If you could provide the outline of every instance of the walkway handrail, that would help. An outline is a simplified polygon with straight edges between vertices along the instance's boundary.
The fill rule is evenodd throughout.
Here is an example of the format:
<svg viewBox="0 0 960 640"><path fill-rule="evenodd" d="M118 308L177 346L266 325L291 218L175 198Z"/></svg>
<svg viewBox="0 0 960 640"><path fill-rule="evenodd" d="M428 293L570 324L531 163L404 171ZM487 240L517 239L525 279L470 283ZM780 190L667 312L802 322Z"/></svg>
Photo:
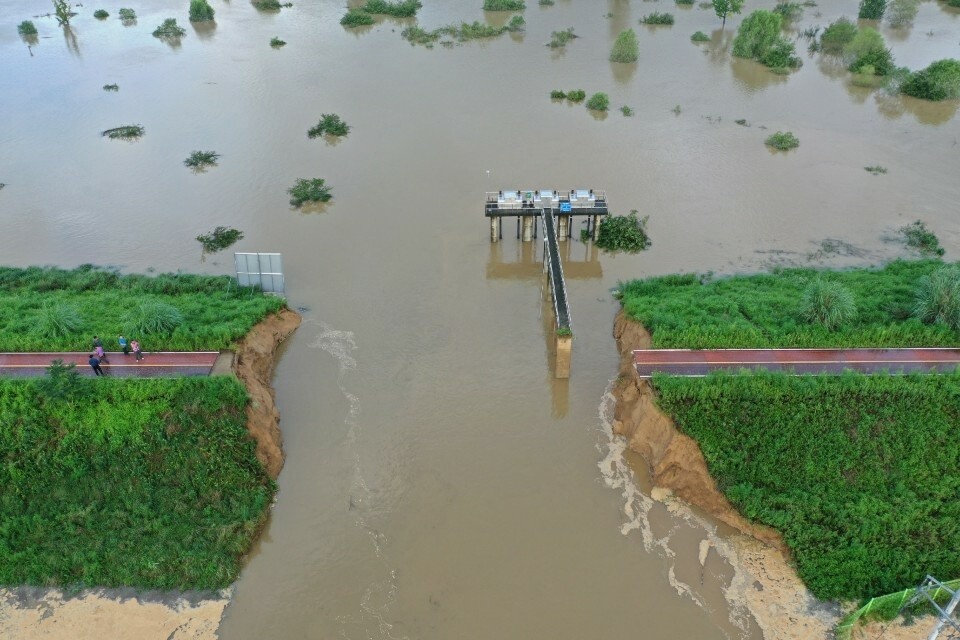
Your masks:
<svg viewBox="0 0 960 640"><path fill-rule="evenodd" d="M571 324L568 299L562 267L559 255L559 245L556 232L556 223L552 209L544 208L542 217L544 228L544 238L546 253L546 258L548 266L553 294L553 301L557 328L570 328Z"/></svg>

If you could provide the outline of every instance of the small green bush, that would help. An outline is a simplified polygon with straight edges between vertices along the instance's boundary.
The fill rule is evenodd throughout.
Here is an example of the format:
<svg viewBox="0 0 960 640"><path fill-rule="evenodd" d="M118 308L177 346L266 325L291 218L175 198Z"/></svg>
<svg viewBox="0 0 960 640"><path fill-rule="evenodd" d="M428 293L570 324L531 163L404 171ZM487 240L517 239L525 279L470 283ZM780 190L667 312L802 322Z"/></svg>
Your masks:
<svg viewBox="0 0 960 640"><path fill-rule="evenodd" d="M93 16L98 19L105 19L109 17L109 13L105 10L101 9L99 9L94 12Z"/></svg>
<svg viewBox="0 0 960 640"><path fill-rule="evenodd" d="M135 12L133 9L125 8L121 8L118 12L118 16L122 22L130 23L135 21L137 17Z"/></svg>
<svg viewBox="0 0 960 640"><path fill-rule="evenodd" d="M818 324L831 331L853 320L857 314L857 309L853 294L848 288L837 282L822 279L818 277L809 283L804 290L800 302L800 315L806 321L812 324Z"/></svg>
<svg viewBox="0 0 960 640"><path fill-rule="evenodd" d="M220 156L221 155L213 151L194 151L182 162L185 166L190 168L199 169L215 165Z"/></svg>
<svg viewBox="0 0 960 640"><path fill-rule="evenodd" d="M632 108L626 105L625 105L620 108L621 113L626 117L631 117L635 114Z"/></svg>
<svg viewBox="0 0 960 640"><path fill-rule="evenodd" d="M861 0L859 7L858 17L861 19L878 20L882 19L887 5L887 0Z"/></svg>
<svg viewBox="0 0 960 640"><path fill-rule="evenodd" d="M564 91L560 90L552 90L550 93L550 98L553 100L562 100L567 97Z"/></svg>
<svg viewBox="0 0 960 640"><path fill-rule="evenodd" d="M568 91L566 95L567 99L573 102L578 103L584 101L586 98L586 94L584 90L579 89L577 90Z"/></svg>
<svg viewBox="0 0 960 640"><path fill-rule="evenodd" d="M574 28L572 27L562 31L555 31L551 33L551 41L546 45L552 48L558 48L565 47L569 41L577 37L574 32Z"/></svg>
<svg viewBox="0 0 960 640"><path fill-rule="evenodd" d="M372 25L376 21L374 17L368 13L360 9L350 8L347 12L340 20L340 24L346 27L352 27Z"/></svg>
<svg viewBox="0 0 960 640"><path fill-rule="evenodd" d="M796 54L794 43L780 35L759 61L765 65L775 70L801 67L802 61Z"/></svg>
<svg viewBox="0 0 960 640"><path fill-rule="evenodd" d="M864 67L869 66L873 68L873 74L880 76L885 76L891 73L895 68L892 53L885 45L882 35L877 30L868 27L859 30L854 37L844 48L844 56L849 62L848 69L853 72L859 72Z"/></svg>
<svg viewBox="0 0 960 640"><path fill-rule="evenodd" d="M711 38L706 34L701 31L696 31L691 37L691 41L696 43L709 42Z"/></svg>
<svg viewBox="0 0 960 640"><path fill-rule="evenodd" d="M592 95L586 102L586 108L596 111L607 111L609 108L609 96L605 93L599 92Z"/></svg>
<svg viewBox="0 0 960 640"><path fill-rule="evenodd" d="M336 114L322 114L321 118L318 124L308 130L308 136L312 139L322 135L341 136L345 136L350 132L350 127Z"/></svg>
<svg viewBox="0 0 960 640"><path fill-rule="evenodd" d="M102 89L105 91L110 92L115 92L119 91L119 87L118 84L105 84L107 85L103 85Z"/></svg>
<svg viewBox="0 0 960 640"><path fill-rule="evenodd" d="M902 83L900 89L904 94L917 98L936 101L948 99L960 98L960 60L952 59L943 59L930 64L926 69L910 74L906 80Z"/></svg>
<svg viewBox="0 0 960 640"><path fill-rule="evenodd" d="M603 218L599 227L596 245L601 248L612 251L625 251L633 254L649 247L651 242L646 230L646 225L648 221L648 215L639 220L636 210L632 210L627 216L613 216L609 215Z"/></svg>
<svg viewBox="0 0 960 640"><path fill-rule="evenodd" d="M779 131L769 136L765 141L766 145L782 151L793 149L799 146L799 139L791 132L779 132Z"/></svg>
<svg viewBox="0 0 960 640"><path fill-rule="evenodd" d="M33 22L28 20L20 23L17 28L18 34L25 36L30 36L37 35L38 32Z"/></svg>
<svg viewBox="0 0 960 640"><path fill-rule="evenodd" d="M106 130L100 133L103 137L107 137L111 139L119 139L132 140L137 139L144 135L145 131L144 127L137 125L127 125L119 127Z"/></svg>
<svg viewBox="0 0 960 640"><path fill-rule="evenodd" d="M280 48L288 44L283 40L278 37L273 37L270 41L270 46L274 48Z"/></svg>
<svg viewBox="0 0 960 640"><path fill-rule="evenodd" d="M154 37L161 38L178 38L186 34L186 30L178 25L175 18L169 18L164 20L162 24L155 29L152 34Z"/></svg>
<svg viewBox="0 0 960 640"><path fill-rule="evenodd" d="M189 13L189 20L192 22L197 22L210 21L214 20L215 11L209 4L207 0L190 0Z"/></svg>
<svg viewBox="0 0 960 640"><path fill-rule="evenodd" d="M134 336L163 335L169 335L184 322L184 317L179 309L170 304L155 300L145 300L122 316L121 323L125 334Z"/></svg>
<svg viewBox="0 0 960 640"><path fill-rule="evenodd" d="M637 61L639 54L639 47L636 35L633 29L628 29L621 32L618 36L614 44L609 58L611 62L624 63L631 63Z"/></svg>
<svg viewBox="0 0 960 640"><path fill-rule="evenodd" d="M908 247L912 248L927 256L940 256L944 255L945 251L941 246L936 235L927 228L924 222L918 220L899 229Z"/></svg>
<svg viewBox="0 0 960 640"><path fill-rule="evenodd" d="M824 52L831 53L841 53L845 47L853 40L857 33L858 29L856 25L846 17L842 17L829 25L823 32L820 38L820 43Z"/></svg>
<svg viewBox="0 0 960 640"><path fill-rule="evenodd" d="M525 3L521 0L484 0L483 6L483 10L488 11L521 11L526 8Z"/></svg>
<svg viewBox="0 0 960 640"><path fill-rule="evenodd" d="M960 8L960 0L947 0L947 5L951 7L958 8Z"/></svg>
<svg viewBox="0 0 960 640"><path fill-rule="evenodd" d="M196 238L202 245L204 252L213 253L227 248L243 238L244 235L242 231L232 228L222 226L218 226L211 233L198 235Z"/></svg>
<svg viewBox="0 0 960 640"><path fill-rule="evenodd" d="M764 10L756 10L744 19L733 42L733 56L748 58L761 61L775 45L779 43L782 37L780 33L782 25L782 19L778 14Z"/></svg>
<svg viewBox="0 0 960 640"><path fill-rule="evenodd" d="M650 25L674 25L674 17L671 13L658 12L654 12L644 16L640 19L640 23Z"/></svg>
<svg viewBox="0 0 960 640"><path fill-rule="evenodd" d="M945 266L920 279L915 295L914 315L922 322L926 324L940 324L948 326L954 330L960 329L960 269L955 266Z"/></svg>
<svg viewBox="0 0 960 640"><path fill-rule="evenodd" d="M70 304L61 303L45 304L36 315L31 331L37 336L47 339L63 338L73 334L77 334L83 331L85 324L83 319L76 307Z"/></svg>
<svg viewBox="0 0 960 640"><path fill-rule="evenodd" d="M325 184L324 179L306 179L300 178L296 180L296 184L287 191L292 197L290 201L291 205L298 207L307 202L328 202L332 197L331 188Z"/></svg>
<svg viewBox="0 0 960 640"><path fill-rule="evenodd" d="M573 337L572 329L568 326L557 327L556 334L557 337Z"/></svg>

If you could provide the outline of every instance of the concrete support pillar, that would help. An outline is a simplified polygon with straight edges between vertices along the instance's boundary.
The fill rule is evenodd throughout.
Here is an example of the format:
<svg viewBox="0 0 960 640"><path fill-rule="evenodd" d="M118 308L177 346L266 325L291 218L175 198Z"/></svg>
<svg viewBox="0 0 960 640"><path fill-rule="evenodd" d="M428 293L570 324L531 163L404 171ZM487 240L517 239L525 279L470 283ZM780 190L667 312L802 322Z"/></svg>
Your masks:
<svg viewBox="0 0 960 640"><path fill-rule="evenodd" d="M533 240L533 232L535 219L534 216L526 216L522 218L522 241L529 242Z"/></svg>
<svg viewBox="0 0 960 640"><path fill-rule="evenodd" d="M490 219L490 242L496 242L499 240L500 232L500 227L501 221L500 217L492 216Z"/></svg>
<svg viewBox="0 0 960 640"><path fill-rule="evenodd" d="M569 231L570 216L566 215L560 215L557 219L558 224L557 225L558 241L566 241Z"/></svg>
<svg viewBox="0 0 960 640"><path fill-rule="evenodd" d="M592 218L592 223L593 229L592 238L595 242L598 238L599 234L599 227L600 217L595 215Z"/></svg>
<svg viewBox="0 0 960 640"><path fill-rule="evenodd" d="M556 336L555 378L565 379L570 377L570 373L572 354L572 336Z"/></svg>

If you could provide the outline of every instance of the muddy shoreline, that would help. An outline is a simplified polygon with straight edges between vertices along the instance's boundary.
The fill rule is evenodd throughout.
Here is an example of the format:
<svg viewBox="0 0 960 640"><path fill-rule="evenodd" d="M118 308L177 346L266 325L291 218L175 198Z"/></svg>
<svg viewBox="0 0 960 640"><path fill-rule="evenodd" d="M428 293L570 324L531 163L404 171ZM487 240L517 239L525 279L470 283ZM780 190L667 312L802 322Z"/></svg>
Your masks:
<svg viewBox="0 0 960 640"><path fill-rule="evenodd" d="M132 589L91 589L69 594L60 589L45 589L34 587L0 589L0 637L21 640L38 638L72 640L108 640L130 638L170 640L214 640L231 594L230 588L216 592L177 592L139 591ZM279 347L300 325L302 317L292 310L285 309L261 321L237 344L231 371L246 387L250 400L247 410L247 428L257 444L256 455L273 479L278 477L284 461L278 411L271 379Z"/></svg>

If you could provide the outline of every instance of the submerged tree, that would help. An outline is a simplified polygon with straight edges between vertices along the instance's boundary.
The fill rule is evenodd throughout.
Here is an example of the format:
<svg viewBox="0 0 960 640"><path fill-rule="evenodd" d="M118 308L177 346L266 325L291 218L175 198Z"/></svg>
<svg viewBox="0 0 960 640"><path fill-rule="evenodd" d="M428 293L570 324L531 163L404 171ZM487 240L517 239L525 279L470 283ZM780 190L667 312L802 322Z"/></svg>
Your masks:
<svg viewBox="0 0 960 640"><path fill-rule="evenodd" d="M53 3L55 11L55 16L60 26L68 26L71 16L73 15L70 4L65 0L53 0Z"/></svg>
<svg viewBox="0 0 960 640"><path fill-rule="evenodd" d="M725 27L725 22L729 14L740 14L745 0L712 0L713 7L718 17L722 19L722 27Z"/></svg>

